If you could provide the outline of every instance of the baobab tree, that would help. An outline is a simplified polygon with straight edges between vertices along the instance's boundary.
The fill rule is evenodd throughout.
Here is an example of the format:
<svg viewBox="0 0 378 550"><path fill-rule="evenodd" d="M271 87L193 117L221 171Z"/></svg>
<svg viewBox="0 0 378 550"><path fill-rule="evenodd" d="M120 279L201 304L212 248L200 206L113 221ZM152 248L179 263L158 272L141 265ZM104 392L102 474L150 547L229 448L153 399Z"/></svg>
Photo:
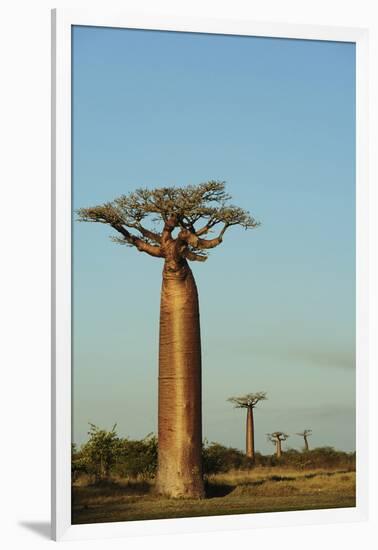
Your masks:
<svg viewBox="0 0 378 550"><path fill-rule="evenodd" d="M210 181L195 186L148 189L139 189L105 204L77 210L80 221L108 224L116 233L114 241L134 248L164 262L162 281L160 313L158 405L158 468L156 486L158 492L167 496L200 498L204 496L201 452L202 442L201 395L201 352L198 296L195 281L188 262L203 262L207 260L208 252L222 243L226 230L237 225L247 229L256 227L259 223L246 211L229 203L231 198L226 192L224 182ZM212 230L219 230L214 238L206 238Z"/></svg>
<svg viewBox="0 0 378 550"><path fill-rule="evenodd" d="M268 439L268 441L272 442L275 445L276 449L276 454L277 458L280 458L282 454L282 441L284 441L288 439L289 435L285 433L280 431L277 431L272 433L266 434Z"/></svg>
<svg viewBox="0 0 378 550"><path fill-rule="evenodd" d="M247 409L246 430L246 454L253 462L255 458L254 429L254 417L253 410L258 403L263 400L267 400L266 392L256 392L258 393L249 394L239 397L232 397L227 400L234 404L235 408L243 408Z"/></svg>
<svg viewBox="0 0 378 550"><path fill-rule="evenodd" d="M308 437L312 435L312 429L306 429L301 432L295 434L304 438L304 449L306 452L309 451Z"/></svg>

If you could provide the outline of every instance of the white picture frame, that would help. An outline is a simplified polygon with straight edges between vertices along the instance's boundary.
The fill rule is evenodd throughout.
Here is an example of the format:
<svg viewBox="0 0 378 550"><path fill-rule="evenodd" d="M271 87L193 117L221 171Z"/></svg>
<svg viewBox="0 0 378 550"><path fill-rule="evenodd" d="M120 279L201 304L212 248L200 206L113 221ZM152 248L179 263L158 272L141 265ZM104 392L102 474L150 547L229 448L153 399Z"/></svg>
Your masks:
<svg viewBox="0 0 378 550"><path fill-rule="evenodd" d="M368 160L368 33L367 29L230 20L139 15L134 13L94 9L86 10L52 10L52 244L52 511L52 535L55 540L71 540L118 537L136 535L254 528L259 527L314 524L365 520L368 513L368 361L368 229L369 225ZM72 220L71 201L71 29L73 25L159 30L300 39L354 42L356 46L357 125L356 130L356 154L357 164L356 183L357 317L356 321L357 365L356 371L357 403L357 504L355 508L253 514L226 516L94 524L86 525L71 525L71 224Z"/></svg>

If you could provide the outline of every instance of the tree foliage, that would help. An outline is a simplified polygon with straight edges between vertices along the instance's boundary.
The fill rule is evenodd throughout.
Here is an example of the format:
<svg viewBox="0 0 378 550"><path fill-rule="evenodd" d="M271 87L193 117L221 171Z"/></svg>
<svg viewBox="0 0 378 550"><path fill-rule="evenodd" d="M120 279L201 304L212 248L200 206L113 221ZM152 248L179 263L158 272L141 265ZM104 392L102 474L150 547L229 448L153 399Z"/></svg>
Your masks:
<svg viewBox="0 0 378 550"><path fill-rule="evenodd" d="M72 469L74 482L83 475L88 475L98 483L109 478L142 479L149 479L155 477L157 466L157 437L151 433L141 440L131 440L127 438L118 438L114 429L110 431L102 430L91 424L90 439L79 450L76 446L72 446ZM290 469L307 470L322 468L339 468L347 471L355 469L356 453L348 453L336 450L332 447L319 447L304 453L294 449L288 449L279 459L274 455L263 455L257 451L254 466L273 468L277 466ZM204 473L208 475L236 470L246 470L251 468L251 462L244 452L232 447L228 447L217 442L208 443L205 439L202 450ZM106 476L103 467L105 461L107 465Z"/></svg>
<svg viewBox="0 0 378 550"><path fill-rule="evenodd" d="M87 473L92 474L97 482L108 478L110 474L111 469L114 464L119 453L120 445L120 441L116 432L116 423L110 431L101 429L90 422L90 429L88 433L89 437L88 441L81 447L80 457L82 468L86 468Z"/></svg>
<svg viewBox="0 0 378 550"><path fill-rule="evenodd" d="M284 441L288 439L289 435L285 433L280 431L275 431L277 432L274 432L266 434L267 436L268 441L272 442L274 444L278 441Z"/></svg>
<svg viewBox="0 0 378 550"><path fill-rule="evenodd" d="M312 429L305 429L301 432L297 432L296 435L303 437L310 437L308 436L312 435Z"/></svg>
<svg viewBox="0 0 378 550"><path fill-rule="evenodd" d="M235 408L250 408L248 407L254 408L257 404L259 402L267 399L266 392L257 392L248 394L238 397L231 397L227 400L234 404Z"/></svg>
<svg viewBox="0 0 378 550"><path fill-rule="evenodd" d="M158 454L157 437L153 434L148 434L143 440L132 440L125 438L120 440L119 451L116 464L113 469L114 473L122 477L140 478L150 478L155 475L157 468L157 460Z"/></svg>
<svg viewBox="0 0 378 550"><path fill-rule="evenodd" d="M227 447L216 442L209 443L205 440L202 453L204 473L209 475L222 472L226 472L232 469L241 469L249 467L251 463L250 459L244 453L237 449L231 447Z"/></svg>
<svg viewBox="0 0 378 550"><path fill-rule="evenodd" d="M119 235L111 237L115 242L134 247L152 256L166 258L173 246L167 247L168 243L176 242L175 254L192 261L204 261L207 256L207 250L219 245L225 232L229 227L238 225L246 229L257 227L259 223L246 211L230 203L231 197L225 190L225 183L221 181L209 181L204 183L182 187L168 187L153 189L141 188L103 204L86 208L82 208L77 211L79 221L101 223L111 226ZM217 226L221 226L218 236L212 239L202 238ZM178 233L174 239L173 232L177 229Z"/></svg>
<svg viewBox="0 0 378 550"><path fill-rule="evenodd" d="M148 478L155 475L157 467L157 437L153 434L148 434L143 440L131 440L127 438L118 438L116 431L116 425L109 431L100 428L90 423L89 440L78 449L76 445L72 445L72 476L74 481L83 474L89 475L96 483L106 480L113 475L124 477L139 477Z"/></svg>

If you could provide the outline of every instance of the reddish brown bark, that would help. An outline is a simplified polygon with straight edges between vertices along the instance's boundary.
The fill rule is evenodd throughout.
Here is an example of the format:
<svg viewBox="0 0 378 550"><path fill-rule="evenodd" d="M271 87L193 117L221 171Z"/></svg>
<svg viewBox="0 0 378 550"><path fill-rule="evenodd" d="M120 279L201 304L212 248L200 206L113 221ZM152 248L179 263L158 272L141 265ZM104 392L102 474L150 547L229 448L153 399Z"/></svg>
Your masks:
<svg viewBox="0 0 378 550"><path fill-rule="evenodd" d="M276 442L276 454L277 458L280 458L282 454L281 440L279 439L277 439Z"/></svg>
<svg viewBox="0 0 378 550"><path fill-rule="evenodd" d="M193 275L184 258L178 261L166 261L164 270L161 297L160 324L159 369L158 456L157 492L173 497L181 497L200 498L204 496L201 453L202 447L201 394L201 353L199 311L197 290Z"/></svg>
<svg viewBox="0 0 378 550"><path fill-rule="evenodd" d="M254 441L254 424L253 411L253 407L248 407L247 410L246 436L246 455L254 461L255 456Z"/></svg>

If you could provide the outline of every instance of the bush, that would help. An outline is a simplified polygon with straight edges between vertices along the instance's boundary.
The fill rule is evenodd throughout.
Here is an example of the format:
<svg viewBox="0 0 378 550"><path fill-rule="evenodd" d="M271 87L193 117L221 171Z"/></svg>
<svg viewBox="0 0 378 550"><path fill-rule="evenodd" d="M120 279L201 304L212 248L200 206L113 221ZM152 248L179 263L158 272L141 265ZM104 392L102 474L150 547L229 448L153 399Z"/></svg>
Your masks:
<svg viewBox="0 0 378 550"><path fill-rule="evenodd" d="M76 445L73 444L72 447L71 471L71 477L73 482L77 480L81 475L88 473L87 466L86 462L81 453L77 450Z"/></svg>
<svg viewBox="0 0 378 550"><path fill-rule="evenodd" d="M154 477L157 467L157 438L151 433L142 440L130 440L126 438L118 438L115 430L116 426L109 432L91 424L91 428L89 432L89 439L78 452L75 445L72 446L72 459L71 463L72 481L75 482L80 476L87 474L97 483L107 480L113 475L123 477Z"/></svg>
<svg viewBox="0 0 378 550"><path fill-rule="evenodd" d="M115 424L110 432L99 428L93 424L90 424L89 439L81 448L79 453L73 455L72 464L74 468L74 476L81 472L85 472L94 477L95 483L109 478L112 467L116 461L116 458L119 452L119 439L116 433L116 426Z"/></svg>
<svg viewBox="0 0 378 550"><path fill-rule="evenodd" d="M205 474L211 474L223 472L226 472L232 469L236 469L247 468L251 466L251 460L243 453L238 449L227 447L215 442L208 444L205 442L202 452L203 460L203 468Z"/></svg>
<svg viewBox="0 0 378 550"><path fill-rule="evenodd" d="M111 431L102 430L91 424L88 442L83 445L79 452L73 444L72 451L72 481L76 481L81 476L85 474L90 476L97 483L108 479L112 476L117 476L125 478L151 478L155 476L157 468L158 454L157 436L150 434L141 440L131 440L118 437L114 426ZM354 470L356 463L356 453L348 453L336 450L332 447L323 447L301 452L294 449L290 449L283 453L279 459L274 455L264 455L256 452L254 463L240 450L213 442L209 444L205 441L202 448L203 468L205 475L227 472L231 470L245 470L255 466L268 467L272 468L277 467L299 470L314 469L333 469Z"/></svg>
<svg viewBox="0 0 378 550"><path fill-rule="evenodd" d="M137 477L141 476L145 478L153 477L157 469L157 439L154 435L150 434L142 440L135 440L121 439L116 462L113 469L113 473L122 477Z"/></svg>
<svg viewBox="0 0 378 550"><path fill-rule="evenodd" d="M331 447L324 447L302 452L294 449L290 449L283 453L281 457L277 459L276 455L263 455L260 453L255 453L255 461L253 462L242 452L237 449L224 446L213 441L210 445L205 443L203 447L203 462L205 474L223 473L233 469L248 469L254 466L268 467L272 468L277 467L289 468L299 470L329 468L335 468L349 470L354 470L356 461L356 453L347 453L342 451L338 451Z"/></svg>
<svg viewBox="0 0 378 550"><path fill-rule="evenodd" d="M356 460L356 453L349 453L335 450L333 447L321 447L306 451L300 452L294 449L290 449L283 453L281 458L277 459L275 456L269 457L266 465L273 466L279 465L282 467L305 470L306 469L335 468L351 470L355 470Z"/></svg>

